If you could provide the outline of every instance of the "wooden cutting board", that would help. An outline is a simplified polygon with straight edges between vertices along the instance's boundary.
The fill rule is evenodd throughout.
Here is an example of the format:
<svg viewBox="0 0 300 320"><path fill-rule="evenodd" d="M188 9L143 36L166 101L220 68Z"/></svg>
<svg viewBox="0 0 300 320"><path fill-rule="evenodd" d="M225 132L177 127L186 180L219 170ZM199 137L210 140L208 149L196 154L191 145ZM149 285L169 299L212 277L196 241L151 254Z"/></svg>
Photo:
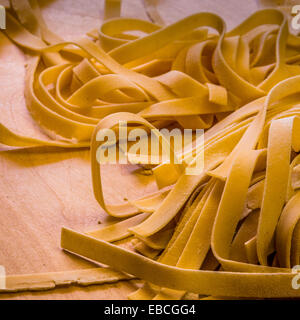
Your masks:
<svg viewBox="0 0 300 320"><path fill-rule="evenodd" d="M0 146L0 199L0 265L5 266L7 275L64 271L95 267L95 265L84 260L62 252L59 245L61 227L65 226L81 231L94 229L107 220L106 215L93 197L90 170L89 150L63 150L52 148L43 148L12 150ZM0 121L15 131L25 135L36 137L44 137L27 112L23 95L26 58L23 53L0 33ZM78 38L92 29L100 26L102 14L103 1L97 0L40 0L45 18L52 30L66 39ZM224 0L158 0L158 9L166 23L171 23L190 14L202 11L215 12L224 18L230 29L257 9L256 1ZM63 288L42 292L0 295L0 299L126 299L128 294L138 288L139 282L131 280L109 285ZM108 201L121 201L124 197L133 198L146 194L154 188L153 179L143 176L136 168L111 166L106 168L104 175L105 190ZM142 0L123 0L122 15L147 19ZM132 182L139 183L140 188L134 189L130 187Z"/></svg>

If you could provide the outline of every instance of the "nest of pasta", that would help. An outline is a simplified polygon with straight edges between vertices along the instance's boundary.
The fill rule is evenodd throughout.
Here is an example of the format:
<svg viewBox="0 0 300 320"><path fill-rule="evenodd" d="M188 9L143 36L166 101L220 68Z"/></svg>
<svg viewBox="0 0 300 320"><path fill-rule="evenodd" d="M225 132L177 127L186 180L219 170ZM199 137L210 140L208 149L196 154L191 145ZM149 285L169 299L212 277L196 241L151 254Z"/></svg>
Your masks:
<svg viewBox="0 0 300 320"><path fill-rule="evenodd" d="M25 95L29 112L43 130L52 138L45 141L18 135L0 124L0 142L14 147L55 146L63 148L77 148L91 146L92 172L95 198L106 212L121 221L87 233L80 233L66 228L62 229L62 248L86 258L106 265L144 280L144 284L130 299L183 299L188 291L203 296L260 298L299 297L300 291L295 290L293 267L300 263L300 197L299 188L300 156L300 92L300 39L289 32L288 21L282 12L273 9L258 11L231 31L226 31L226 25L222 18L212 13L197 13L171 25L164 26L132 18L115 18L104 22L99 30L94 30L78 41L66 42L50 31L43 20L35 1L12 1L12 9L8 14L6 36L32 56L27 72ZM114 129L120 121L126 121L134 126L160 129L174 124L181 129L204 129L204 169L200 175L187 175L172 163L162 163L152 168L160 188L156 193L118 205L106 203L101 180L101 167L96 158L97 149L101 144L96 135L102 129ZM187 156L183 167L193 166L192 155L199 151L192 147L188 152L181 150L178 154ZM113 243L129 237L136 251L127 250ZM107 0L107 13L119 11ZM151 6L152 16L159 17ZM143 35L132 34L133 29Z"/></svg>

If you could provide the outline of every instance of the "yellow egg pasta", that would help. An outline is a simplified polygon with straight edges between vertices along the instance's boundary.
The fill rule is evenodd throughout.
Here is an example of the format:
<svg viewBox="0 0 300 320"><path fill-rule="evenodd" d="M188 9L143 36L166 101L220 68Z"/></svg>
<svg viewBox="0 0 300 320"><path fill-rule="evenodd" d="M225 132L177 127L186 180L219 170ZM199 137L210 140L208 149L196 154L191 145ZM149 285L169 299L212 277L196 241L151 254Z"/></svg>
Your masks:
<svg viewBox="0 0 300 320"><path fill-rule="evenodd" d="M142 288L130 295L128 299L183 299L188 292L214 299L221 297L244 298L289 298L300 297L300 291L293 288L294 273L292 268L300 262L300 157L300 39L289 32L288 20L281 11L273 9L259 10L229 32L222 18L212 13L196 13L170 25L166 25L152 1L145 1L145 7L152 22L131 18L119 17L121 1L106 0L105 20L99 29L76 41L65 41L50 31L43 19L36 1L12 0L4 33L14 44L31 53L27 70L25 94L28 111L43 131L52 138L44 141L16 134L0 123L0 143L15 147L54 146L65 148L80 148L90 146L94 196L99 204L108 214L120 221L86 233L63 228L61 235L61 248L68 251L144 280ZM181 129L205 129L204 145L198 146L191 145L188 150L171 150L174 158L184 159L184 163L163 162L151 168L159 187L158 192L120 204L109 204L105 199L101 177L102 166L97 159L97 151L103 142L96 138L101 130L116 129L121 120L134 128L158 129L174 125ZM194 167L199 150L204 152L204 169L200 175L187 175L185 169ZM134 237L135 252L114 244L117 240Z"/></svg>

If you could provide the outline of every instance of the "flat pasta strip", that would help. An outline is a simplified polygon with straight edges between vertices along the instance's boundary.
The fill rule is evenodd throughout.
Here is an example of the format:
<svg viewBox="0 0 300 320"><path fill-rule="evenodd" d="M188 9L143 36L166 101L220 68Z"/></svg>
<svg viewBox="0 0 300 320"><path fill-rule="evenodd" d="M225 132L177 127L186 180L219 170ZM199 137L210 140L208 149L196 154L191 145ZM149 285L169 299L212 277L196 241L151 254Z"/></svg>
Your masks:
<svg viewBox="0 0 300 320"><path fill-rule="evenodd" d="M134 277L106 268L93 268L91 269L77 270L69 271L46 273L41 274L21 275L6 276L5 283L6 281L6 286L4 289L0 289L0 293L16 293L30 291L42 291L51 290L59 287L63 287L75 285L83 286L107 284L117 282L121 280L132 280Z"/></svg>

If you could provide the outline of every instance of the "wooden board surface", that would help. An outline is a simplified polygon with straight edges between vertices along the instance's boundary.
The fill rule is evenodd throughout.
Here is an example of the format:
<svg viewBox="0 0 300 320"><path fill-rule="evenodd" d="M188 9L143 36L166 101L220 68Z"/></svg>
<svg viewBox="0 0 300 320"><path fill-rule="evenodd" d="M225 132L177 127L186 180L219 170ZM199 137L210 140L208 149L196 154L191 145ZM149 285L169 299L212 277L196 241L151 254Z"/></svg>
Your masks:
<svg viewBox="0 0 300 320"><path fill-rule="evenodd" d="M82 231L98 228L98 223L106 221L106 215L99 206L93 196L90 173L89 150L65 150L39 148L28 150L7 150L2 146L0 156L0 264L6 268L7 274L21 274L62 271L93 267L93 264L61 251L59 244L61 227L65 226ZM29 136L44 137L39 129L31 119L26 109L23 93L26 58L21 51L10 43L4 36L0 33L0 121L16 131ZM103 5L103 0L40 0L44 15L51 29L67 39L80 37L90 30L100 25ZM193 13L201 11L211 11L221 15L226 21L230 29L258 8L255 1L224 0L159 0L158 8L164 20L169 23ZM99 286L63 288L45 292L0 295L0 299L126 299L127 295L138 287L139 281L124 281L116 284ZM152 180L127 167L106 167L105 180L107 200L120 200L126 197L133 198L150 192L154 187ZM122 15L148 19L141 0L124 0ZM133 190L130 186L132 181L139 182L140 188Z"/></svg>

